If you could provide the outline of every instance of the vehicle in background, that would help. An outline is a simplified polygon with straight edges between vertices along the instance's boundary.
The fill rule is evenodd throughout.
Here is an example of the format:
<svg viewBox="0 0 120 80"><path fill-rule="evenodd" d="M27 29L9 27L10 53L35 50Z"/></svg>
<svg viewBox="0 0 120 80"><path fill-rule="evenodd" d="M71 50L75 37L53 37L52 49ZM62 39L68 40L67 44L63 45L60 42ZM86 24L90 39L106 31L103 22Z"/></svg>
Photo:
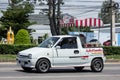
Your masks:
<svg viewBox="0 0 120 80"><path fill-rule="evenodd" d="M96 39L92 39L87 43L84 45L87 47L100 47L101 45L101 43Z"/></svg>
<svg viewBox="0 0 120 80"><path fill-rule="evenodd" d="M108 40L104 42L103 45L106 46L110 46L111 44L111 40Z"/></svg>
<svg viewBox="0 0 120 80"><path fill-rule="evenodd" d="M93 39L88 42L92 43L98 43L100 42L96 39Z"/></svg>

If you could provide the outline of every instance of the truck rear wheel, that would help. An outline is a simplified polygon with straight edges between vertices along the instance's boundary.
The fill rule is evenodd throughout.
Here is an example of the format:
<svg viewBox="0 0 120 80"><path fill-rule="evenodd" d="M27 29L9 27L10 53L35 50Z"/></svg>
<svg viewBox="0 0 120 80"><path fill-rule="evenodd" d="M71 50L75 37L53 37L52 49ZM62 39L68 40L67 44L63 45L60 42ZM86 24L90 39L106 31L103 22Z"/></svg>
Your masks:
<svg viewBox="0 0 120 80"><path fill-rule="evenodd" d="M94 72L101 72L103 70L104 66L103 61L100 59L94 59L91 64L91 70Z"/></svg>
<svg viewBox="0 0 120 80"><path fill-rule="evenodd" d="M50 67L50 62L46 59L41 59L37 62L36 69L39 73L40 72L44 73L49 71Z"/></svg>

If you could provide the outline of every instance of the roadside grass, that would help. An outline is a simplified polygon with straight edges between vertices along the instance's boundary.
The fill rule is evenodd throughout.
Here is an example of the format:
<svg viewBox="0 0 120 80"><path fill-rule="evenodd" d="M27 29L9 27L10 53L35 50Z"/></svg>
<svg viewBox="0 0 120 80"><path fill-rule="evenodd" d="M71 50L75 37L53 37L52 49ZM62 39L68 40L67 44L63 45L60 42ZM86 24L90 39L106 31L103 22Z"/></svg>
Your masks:
<svg viewBox="0 0 120 80"><path fill-rule="evenodd" d="M10 54L0 54L0 62L4 62L15 61L16 59L16 55Z"/></svg>
<svg viewBox="0 0 120 80"><path fill-rule="evenodd" d="M116 59L114 60L120 60L120 55L106 55L106 58L109 59L114 59L112 60Z"/></svg>

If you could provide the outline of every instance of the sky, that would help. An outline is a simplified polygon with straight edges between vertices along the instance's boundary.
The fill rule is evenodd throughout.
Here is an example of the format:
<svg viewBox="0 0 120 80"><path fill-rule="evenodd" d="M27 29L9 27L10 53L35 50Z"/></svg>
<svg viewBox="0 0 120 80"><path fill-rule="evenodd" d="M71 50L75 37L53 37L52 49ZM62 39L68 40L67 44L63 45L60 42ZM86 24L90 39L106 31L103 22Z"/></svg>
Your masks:
<svg viewBox="0 0 120 80"><path fill-rule="evenodd" d="M73 16L77 18L77 19L88 18L98 18L98 14L100 11L103 1L106 1L104 0L64 0L64 5L61 5L61 9L62 13L68 13ZM5 10L6 9L8 4L5 3L8 3L8 0L0 0L0 10L3 9ZM120 6L120 0L114 0L114 1L119 3ZM35 12L36 14L40 12L38 10L37 9ZM0 17L2 15L0 12Z"/></svg>

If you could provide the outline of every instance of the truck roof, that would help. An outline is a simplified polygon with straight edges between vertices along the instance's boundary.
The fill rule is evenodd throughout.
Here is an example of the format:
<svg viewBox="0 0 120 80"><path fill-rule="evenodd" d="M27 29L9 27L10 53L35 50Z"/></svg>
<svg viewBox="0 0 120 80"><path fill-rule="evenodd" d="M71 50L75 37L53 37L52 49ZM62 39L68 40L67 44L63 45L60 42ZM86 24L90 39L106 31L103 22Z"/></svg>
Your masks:
<svg viewBox="0 0 120 80"><path fill-rule="evenodd" d="M68 35L58 35L56 36L52 36L55 37L62 37L60 38L65 37L74 37L76 36Z"/></svg>

